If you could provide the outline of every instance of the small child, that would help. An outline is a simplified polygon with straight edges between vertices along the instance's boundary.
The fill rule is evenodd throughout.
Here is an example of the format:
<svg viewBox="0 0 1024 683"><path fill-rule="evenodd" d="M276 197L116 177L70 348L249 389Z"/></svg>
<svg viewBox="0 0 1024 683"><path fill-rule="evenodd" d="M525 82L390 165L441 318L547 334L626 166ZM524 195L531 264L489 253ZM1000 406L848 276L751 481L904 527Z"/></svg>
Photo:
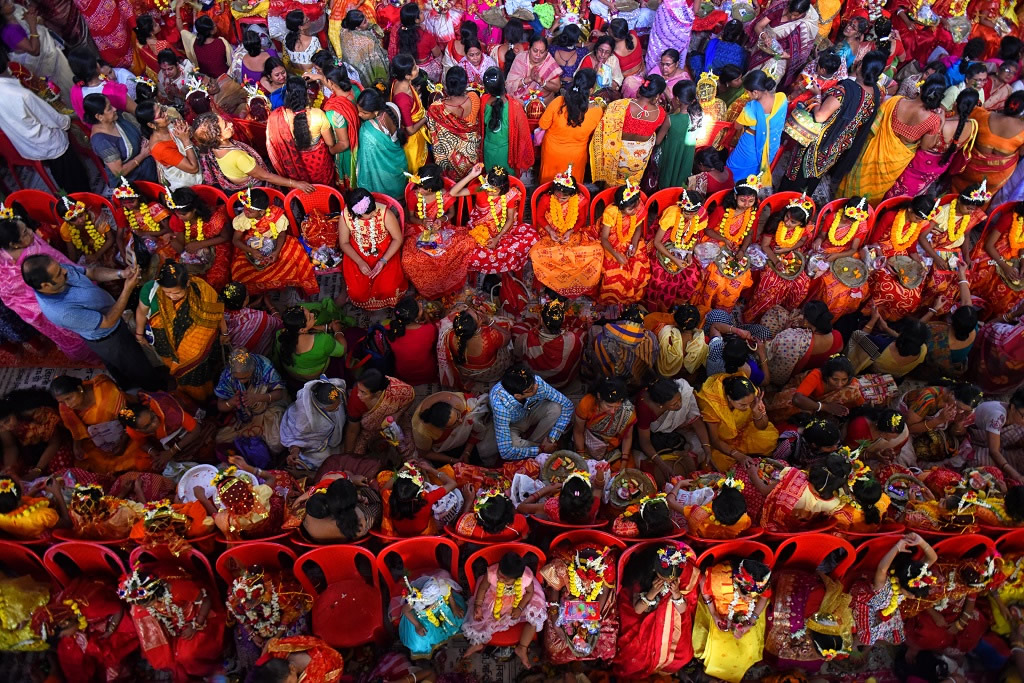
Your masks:
<svg viewBox="0 0 1024 683"><path fill-rule="evenodd" d="M455 532L461 536L493 542L504 541L515 541L525 539L529 531L527 521L524 515L518 514L512 500L501 491L493 489L487 489L467 496L466 511L459 519L455 527Z"/></svg>
<svg viewBox="0 0 1024 683"><path fill-rule="evenodd" d="M401 620L398 629L401 642L409 649L412 659L429 659L439 647L458 634L465 618L466 610L465 600L461 593L461 588L446 572L440 571L435 574L429 574L410 581L406 577Z"/></svg>
<svg viewBox="0 0 1024 683"><path fill-rule="evenodd" d="M472 645L463 656L467 658L478 652L482 651L495 633L507 630L520 623L525 623L519 642L514 651L526 669L531 666L526 649L536 633L542 630L547 617L543 590L533 573L525 564L523 558L510 551L502 557L498 564L489 566L485 575L481 576L461 630Z"/></svg>
<svg viewBox="0 0 1024 683"><path fill-rule="evenodd" d="M542 514L552 521L565 524L591 524L595 522L601 499L601 493L604 488L604 469L598 469L593 487L591 486L589 472L577 471L570 474L562 484L552 484L542 488L526 498L519 505L516 511L522 514Z"/></svg>
<svg viewBox="0 0 1024 683"><path fill-rule="evenodd" d="M731 474L719 483L719 490L710 504L686 506L684 510L690 534L701 538L722 540L735 538L751 527L752 523L747 511L747 504L742 492L745 485Z"/></svg>
<svg viewBox="0 0 1024 683"><path fill-rule="evenodd" d="M414 464L406 463L384 487L384 510L382 530L393 535L408 537L436 533L439 525L435 515L434 506L456 489L456 481L444 471L439 471L423 462ZM461 510L461 491L453 495L459 500L451 499L437 509L449 511L456 503ZM426 477L440 481L440 486L432 485Z"/></svg>

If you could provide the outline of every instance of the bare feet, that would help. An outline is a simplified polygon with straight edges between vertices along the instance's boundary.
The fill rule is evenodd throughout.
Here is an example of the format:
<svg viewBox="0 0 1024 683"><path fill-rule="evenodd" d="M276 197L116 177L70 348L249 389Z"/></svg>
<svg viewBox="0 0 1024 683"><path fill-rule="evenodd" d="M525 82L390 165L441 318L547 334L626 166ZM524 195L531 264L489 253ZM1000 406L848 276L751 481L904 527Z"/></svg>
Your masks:
<svg viewBox="0 0 1024 683"><path fill-rule="evenodd" d="M473 645L466 651L462 657L462 659L468 659L474 655L480 652L484 649L484 645Z"/></svg>
<svg viewBox="0 0 1024 683"><path fill-rule="evenodd" d="M518 644L514 649L515 654L520 660L525 669L529 669L531 666L530 660L527 651L527 645Z"/></svg>

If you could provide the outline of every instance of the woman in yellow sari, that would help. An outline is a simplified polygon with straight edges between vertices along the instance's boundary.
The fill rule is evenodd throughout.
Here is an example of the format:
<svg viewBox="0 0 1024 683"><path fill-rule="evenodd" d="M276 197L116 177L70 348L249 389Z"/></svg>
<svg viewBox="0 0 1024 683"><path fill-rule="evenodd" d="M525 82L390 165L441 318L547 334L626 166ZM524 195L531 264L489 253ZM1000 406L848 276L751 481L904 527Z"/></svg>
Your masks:
<svg viewBox="0 0 1024 683"><path fill-rule="evenodd" d="M136 312L136 335L140 342L144 341L147 320L152 333L153 348L168 367L179 391L198 402L203 402L210 397L222 366L222 355L216 347L219 333L227 337L227 329L223 317L224 307L214 289L199 277L190 277L186 268L175 261L167 261L161 268L157 278L142 287Z"/></svg>
<svg viewBox="0 0 1024 683"><path fill-rule="evenodd" d="M591 139L590 148L591 171L594 182L604 182L609 186L624 184L627 179L639 185L656 144L660 143L668 132L666 112L656 103L665 90L665 79L654 73L643 81L636 98L626 98L612 102L607 108Z"/></svg>
<svg viewBox="0 0 1024 683"><path fill-rule="evenodd" d="M59 376L50 383L49 391L58 402L61 419L72 436L77 467L99 474L113 474L128 471L148 471L152 464L150 456L143 448L142 444L131 439L118 419L120 411L126 408L126 396L108 376L100 374L91 380L84 381L72 376Z"/></svg>
<svg viewBox="0 0 1024 683"><path fill-rule="evenodd" d="M427 160L427 147L429 140L429 134L426 128L427 121L426 112L417 89L412 82L418 77L420 69L411 55L402 53L395 55L391 65L392 81L390 95L391 101L399 109L401 116L401 125L408 137L403 146L409 172L416 175Z"/></svg>
<svg viewBox="0 0 1024 683"><path fill-rule="evenodd" d="M751 455L766 455L774 451L779 437L778 429L768 420L762 396L756 386L746 377L740 374L730 375L722 373L708 378L696 396L701 415L708 428L712 462L718 471L726 472L738 462L745 463Z"/></svg>
<svg viewBox="0 0 1024 683"><path fill-rule="evenodd" d="M941 102L946 86L944 75L932 74L921 87L919 99L910 100L902 96L894 96L882 104L872 126L870 136L857 160L840 184L836 196L842 197L863 196L874 206L881 200L913 160L918 148L931 149L938 141L944 119L941 113Z"/></svg>

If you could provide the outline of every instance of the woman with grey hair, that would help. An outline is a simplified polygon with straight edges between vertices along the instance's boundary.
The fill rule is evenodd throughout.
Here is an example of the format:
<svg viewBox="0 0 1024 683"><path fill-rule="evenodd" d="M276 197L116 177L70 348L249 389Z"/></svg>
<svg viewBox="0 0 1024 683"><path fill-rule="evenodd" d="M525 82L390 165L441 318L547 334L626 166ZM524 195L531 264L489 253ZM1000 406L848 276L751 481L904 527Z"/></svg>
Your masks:
<svg viewBox="0 0 1024 683"><path fill-rule="evenodd" d="M287 406L287 395L283 381L269 359L263 356L249 353L244 347L232 350L214 391L217 401L218 411L232 414L232 419L218 431L216 439L218 444L234 443L237 438L261 438L273 454L282 450L280 431L280 422Z"/></svg>

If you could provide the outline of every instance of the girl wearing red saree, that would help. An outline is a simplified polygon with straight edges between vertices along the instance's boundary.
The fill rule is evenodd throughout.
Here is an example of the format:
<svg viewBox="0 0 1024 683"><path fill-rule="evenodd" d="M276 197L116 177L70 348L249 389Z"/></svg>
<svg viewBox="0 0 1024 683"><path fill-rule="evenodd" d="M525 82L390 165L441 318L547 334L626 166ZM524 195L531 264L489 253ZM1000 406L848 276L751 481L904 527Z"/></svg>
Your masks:
<svg viewBox="0 0 1024 683"><path fill-rule="evenodd" d="M931 232L923 233L918 242L918 251L927 254L933 262L923 286L922 305L927 307L936 315L944 315L950 312L952 302L959 298L959 287L953 284L959 279L966 281L967 267L971 262L967 255L967 246L971 230L986 219L984 207L993 196L985 190L986 185L984 181L979 185L973 185L966 188L951 202L939 208ZM965 264L961 273L960 264Z"/></svg>
<svg viewBox="0 0 1024 683"><path fill-rule="evenodd" d="M804 195L800 198L791 200L781 215L771 216L761 237L760 244L768 259L768 266L762 270L753 300L744 313L744 319L748 322L755 321L772 307L780 305L790 310L798 308L805 302L810 286L810 279L804 266L803 253L805 245L811 242L815 235L815 226L812 220L815 209L814 201ZM795 268L796 276L791 276Z"/></svg>
<svg viewBox="0 0 1024 683"><path fill-rule="evenodd" d="M846 483L850 466L842 456L834 454L813 466L806 472L795 467L787 467L782 471L780 480L772 485L771 491L767 495L761 513L761 526L767 530L792 532L807 527L814 519L828 516L842 505L842 501L835 495L841 486Z"/></svg>
<svg viewBox="0 0 1024 683"><path fill-rule="evenodd" d="M243 210L242 214L235 216L232 223L235 254L232 269L233 279L245 285L248 291L257 294L293 287L300 289L307 298L319 293L319 287L309 258L297 240L288 233L288 221L283 208L271 205L268 195L261 190L249 188L239 195Z"/></svg>
<svg viewBox="0 0 1024 683"><path fill-rule="evenodd" d="M467 72L459 65L449 69L445 77L445 97L429 106L427 128L429 132L436 162L448 179L455 181L467 175L475 165L483 160L483 132L480 111L480 97L475 91L467 91Z"/></svg>
<svg viewBox="0 0 1024 683"><path fill-rule="evenodd" d="M322 109L309 107L307 86L302 78L293 76L288 79L285 86L284 105L273 110L267 122L267 148L269 159L276 170L285 177L317 184L333 185L337 178L333 154L337 145L335 132Z"/></svg>
<svg viewBox="0 0 1024 683"><path fill-rule="evenodd" d="M88 683L98 680L127 680L132 677L128 659L139 646L139 639L132 620L118 597L116 590L108 581L86 576L77 576L59 592L53 595L48 604L38 609L33 617L33 627L38 631L57 635L56 653L66 683Z"/></svg>
<svg viewBox="0 0 1024 683"><path fill-rule="evenodd" d="M138 567L120 583L118 596L128 604L144 657L154 669L170 671L174 683L185 683L195 677L204 677L213 674L221 664L225 625L225 614L219 602L217 587L202 578L192 575L182 567L153 564L146 567Z"/></svg>
<svg viewBox="0 0 1024 683"><path fill-rule="evenodd" d="M1001 214L998 221L990 222L971 253L972 272L970 279L970 288L973 295L985 303L985 311L991 319L1009 314L1022 299L1020 290L1024 277L1024 226L1024 202L1019 202L1009 211Z"/></svg>
<svg viewBox="0 0 1024 683"><path fill-rule="evenodd" d="M456 292L465 286L468 273L468 257L476 244L462 226L454 226L452 219L455 213L456 198L453 193L466 187L474 176L468 175L447 190L441 168L438 164L428 164L421 167L419 173L411 175L405 194L406 202L406 227L408 234L403 244L402 268L420 295L431 301Z"/></svg>
<svg viewBox="0 0 1024 683"><path fill-rule="evenodd" d="M907 205L879 214L873 234L881 249L881 255L888 259L898 256L909 256L914 249L934 227L938 208L938 200L926 195L918 195ZM915 311L921 303L921 285L911 288L901 274L894 272L892 264L888 263L883 267L873 269L870 278L873 301L884 318L888 321L898 320Z"/></svg>
<svg viewBox="0 0 1024 683"><path fill-rule="evenodd" d="M296 635L271 640L257 670L270 669L275 670L279 667L269 662L283 660L288 663L284 670L295 674L297 680L321 683L339 683L343 672L343 658L337 651L322 640L314 636Z"/></svg>
<svg viewBox="0 0 1024 683"><path fill-rule="evenodd" d="M394 306L407 289L408 285L399 259L395 258L401 250L404 238L396 216L383 205L376 203L369 191L360 188L351 191L346 198L346 209L339 218L339 245L345 256L342 266L342 270L350 299L355 306L372 311Z"/></svg>
<svg viewBox="0 0 1024 683"><path fill-rule="evenodd" d="M173 241L175 247L181 255L181 260L191 275L199 275L212 287L219 292L230 279L230 267L232 247L229 233L225 231L228 221L225 207L218 207L214 210L205 204L191 188L183 187L165 195L165 203L173 213L170 223L171 230L177 233Z"/></svg>
<svg viewBox="0 0 1024 683"><path fill-rule="evenodd" d="M487 274L515 272L521 271L529 256L530 249L537 240L537 234L531 226L521 222L517 205L521 205L519 189L511 187L507 170L499 166L490 168L485 180L481 180L481 191L473 194L473 206L469 216L470 236L476 241L476 248L469 254L468 271ZM480 177L484 169L483 164L477 163L468 174L473 178ZM452 191L452 197L466 196L472 194L464 187L460 192Z"/></svg>
<svg viewBox="0 0 1024 683"><path fill-rule="evenodd" d="M693 647L691 638L693 610L698 598L696 587L700 574L693 550L681 543L651 544L633 555L622 578L623 589L619 591L617 598L621 624L618 649L613 666L615 674L624 678L641 679L661 674L674 674L693 659Z"/></svg>

